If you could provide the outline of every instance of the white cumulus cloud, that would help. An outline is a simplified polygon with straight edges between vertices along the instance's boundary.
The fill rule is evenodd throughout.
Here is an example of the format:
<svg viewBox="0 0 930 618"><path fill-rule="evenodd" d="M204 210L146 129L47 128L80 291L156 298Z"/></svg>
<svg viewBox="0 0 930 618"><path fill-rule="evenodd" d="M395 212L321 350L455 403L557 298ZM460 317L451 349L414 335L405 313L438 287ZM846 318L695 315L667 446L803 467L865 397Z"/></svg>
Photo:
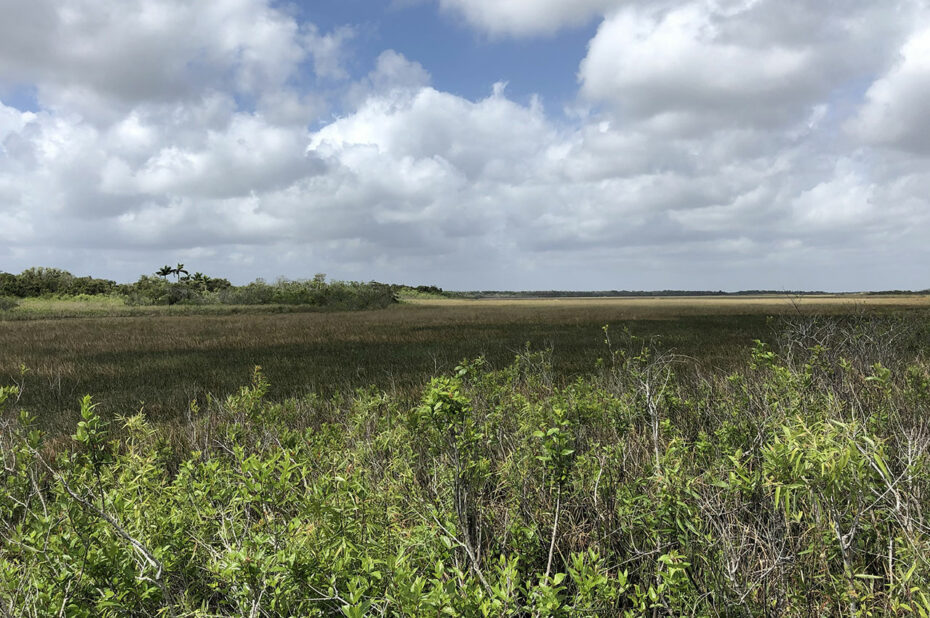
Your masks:
<svg viewBox="0 0 930 618"><path fill-rule="evenodd" d="M194 3L180 0L37 0L8 6L0 30L0 92L34 91L32 110L0 100L0 267L6 271L41 263L128 279L174 258L241 281L253 276L329 274L470 288L686 288L802 288L927 287L918 264L930 232L930 128L925 111L930 73L926 6L916 0L817 2L798 0L528 1L442 0L442 9L459 13L483 32L504 36L543 35L593 19L601 22L580 65L569 114L547 106L536 96L510 96L505 83L487 83L485 96L470 98L443 91L419 58L377 48L358 72L349 53L365 28L352 24L326 32L263 0ZM433 72L455 69L431 62Z"/></svg>
<svg viewBox="0 0 930 618"><path fill-rule="evenodd" d="M899 61L889 71L870 86L865 96L865 101L858 114L849 124L853 132L870 144L896 147L930 155L930 114L927 109L930 98L930 28L925 28L914 33L901 48Z"/></svg>
<svg viewBox="0 0 930 618"><path fill-rule="evenodd" d="M624 118L647 120L657 131L673 134L735 125L766 126L800 122L833 93L855 79L865 79L882 68L892 54L903 27L900 15L884 6L852 1L841 14L825 5L797 0L759 0L751 2L699 0L665 4L630 4L609 15L601 24L580 67L581 93L590 100L614 110Z"/></svg>
<svg viewBox="0 0 930 618"><path fill-rule="evenodd" d="M544 34L550 34L564 28L580 25L611 8L622 4L622 0L438 0L443 9L462 15L467 21L483 31L496 35L511 35L522 36Z"/></svg>

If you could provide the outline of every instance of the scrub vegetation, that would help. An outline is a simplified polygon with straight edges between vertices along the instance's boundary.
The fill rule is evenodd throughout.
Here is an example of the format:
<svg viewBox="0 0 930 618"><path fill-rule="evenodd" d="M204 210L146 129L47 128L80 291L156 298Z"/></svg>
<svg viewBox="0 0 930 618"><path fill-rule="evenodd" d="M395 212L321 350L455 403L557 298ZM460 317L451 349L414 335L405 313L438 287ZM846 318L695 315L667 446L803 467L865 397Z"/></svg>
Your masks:
<svg viewBox="0 0 930 618"><path fill-rule="evenodd" d="M786 315L830 314L842 316L877 313L907 322L922 320L928 298L882 299L853 300L848 298L805 299L799 304L784 297L683 299L484 300L480 301L416 299L375 311L329 312L306 311L302 306L265 305L249 306L201 305L131 307L107 296L78 299L23 298L20 307L0 318L0 379L14 380L23 364L30 369L22 386L21 403L34 412L40 428L54 434L69 434L79 418L75 402L89 393L106 419L142 409L154 423L173 423L181 417L192 399L204 406L208 397L220 398L247 382L253 366L261 365L271 384L268 396L276 402L286 397L351 395L355 389L373 386L411 405L432 376L450 372L461 359L482 356L495 368L505 367L527 345L536 350L551 349L554 377L560 385L590 373L600 355L601 328L606 324L656 341L662 348L695 359L695 371L731 371L745 363L754 338L769 339Z"/></svg>
<svg viewBox="0 0 930 618"><path fill-rule="evenodd" d="M47 301L117 301L109 305L148 306L261 305L299 306L321 310L358 310L382 308L396 302L395 291L391 286L375 282L363 283L357 282L327 281L324 274L317 274L312 279L299 281L280 279L271 284L260 279L243 286L234 286L226 279L213 277L197 272L190 274L181 263L174 267L165 265L152 276L143 275L133 284L118 284L113 281L88 277L76 277L65 270L39 267L27 269L18 275L0 272L0 310L14 309L2 298L39 299Z"/></svg>
<svg viewBox="0 0 930 618"><path fill-rule="evenodd" d="M742 305L662 305L662 301L419 301L373 312L43 318L0 321L0 402L0 610L12 615L314 616L837 615L930 615L930 457L930 367L923 353L930 341L927 314L917 298L892 305Z"/></svg>

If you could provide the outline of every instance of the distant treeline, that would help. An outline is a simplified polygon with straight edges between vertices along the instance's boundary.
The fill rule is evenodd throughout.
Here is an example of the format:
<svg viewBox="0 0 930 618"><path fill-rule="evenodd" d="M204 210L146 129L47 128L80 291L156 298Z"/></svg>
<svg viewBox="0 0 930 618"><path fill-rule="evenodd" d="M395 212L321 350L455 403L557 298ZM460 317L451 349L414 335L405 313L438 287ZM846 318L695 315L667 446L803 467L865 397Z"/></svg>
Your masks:
<svg viewBox="0 0 930 618"><path fill-rule="evenodd" d="M104 295L118 292L120 287L115 281L95 278L87 276L77 277L64 270L54 268L32 267L17 275L0 271L0 296L23 298L38 297L54 295Z"/></svg>
<svg viewBox="0 0 930 618"><path fill-rule="evenodd" d="M104 295L122 297L129 305L205 305L209 304L252 305L278 304L285 305L303 305L325 309L346 310L383 308L397 301L394 286L373 282L327 281L325 275L319 274L308 280L296 280L280 279L272 283L260 279L243 286L234 286L225 278L211 277L199 272L190 275L180 263L177 268L165 267L153 275L142 275L135 283L121 284L111 280L75 276L65 270L39 267L29 268L18 275L0 272L0 298L7 299L2 308L13 308L16 299L47 297L99 296Z"/></svg>
<svg viewBox="0 0 930 618"><path fill-rule="evenodd" d="M699 290L656 290L648 291L638 290L565 291L561 290L548 290L544 291L481 291L449 292L445 294L452 296L466 298L553 298L576 297L679 297L702 296L736 296L781 295L798 296L809 295L821 295L827 292L821 291L776 290L745 290L734 292Z"/></svg>
<svg viewBox="0 0 930 618"><path fill-rule="evenodd" d="M243 286L234 286L225 278L213 277L197 272L190 274L181 263L175 267L164 266L152 275L142 275L135 283L123 284L111 280L75 275L58 268L32 267L17 275L0 271L0 307L17 299L50 296L107 295L124 297L127 303L135 305L214 304L258 305L265 304L307 305L342 309L382 307L397 301L398 297L496 298L518 299L522 298L669 297L707 297L773 295L792 296L823 295L825 291L755 289L732 292L704 290L604 290L590 291L552 290L520 291L512 290L446 291L434 285L415 286L366 282L326 281L325 275L319 274L308 280L279 279L272 284L260 279ZM862 292L869 295L892 295L925 294L930 291L885 290Z"/></svg>

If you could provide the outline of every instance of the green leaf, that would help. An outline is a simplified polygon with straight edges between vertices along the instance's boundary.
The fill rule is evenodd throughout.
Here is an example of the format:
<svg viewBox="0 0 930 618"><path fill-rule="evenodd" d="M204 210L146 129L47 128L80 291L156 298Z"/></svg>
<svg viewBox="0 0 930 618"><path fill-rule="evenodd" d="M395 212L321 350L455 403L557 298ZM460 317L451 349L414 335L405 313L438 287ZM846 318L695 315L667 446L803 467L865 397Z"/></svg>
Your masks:
<svg viewBox="0 0 930 618"><path fill-rule="evenodd" d="M905 583L909 581L913 575L917 567L918 563L916 561L908 570L905 575L903 579Z"/></svg>

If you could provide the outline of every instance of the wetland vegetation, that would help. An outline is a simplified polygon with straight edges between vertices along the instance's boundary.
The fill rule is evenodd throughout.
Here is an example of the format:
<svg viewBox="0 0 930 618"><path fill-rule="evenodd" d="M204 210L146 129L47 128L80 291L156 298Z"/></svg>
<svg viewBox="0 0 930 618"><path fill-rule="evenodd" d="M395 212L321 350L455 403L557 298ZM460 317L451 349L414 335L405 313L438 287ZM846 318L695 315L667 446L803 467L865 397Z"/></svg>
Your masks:
<svg viewBox="0 0 930 618"><path fill-rule="evenodd" d="M930 456L930 317L924 296L875 297L478 300L434 299L419 297L374 311L308 312L297 306L130 306L92 298L76 301L26 299L0 319L0 481L0 611L9 615L321 616L824 615L930 615Z"/></svg>

